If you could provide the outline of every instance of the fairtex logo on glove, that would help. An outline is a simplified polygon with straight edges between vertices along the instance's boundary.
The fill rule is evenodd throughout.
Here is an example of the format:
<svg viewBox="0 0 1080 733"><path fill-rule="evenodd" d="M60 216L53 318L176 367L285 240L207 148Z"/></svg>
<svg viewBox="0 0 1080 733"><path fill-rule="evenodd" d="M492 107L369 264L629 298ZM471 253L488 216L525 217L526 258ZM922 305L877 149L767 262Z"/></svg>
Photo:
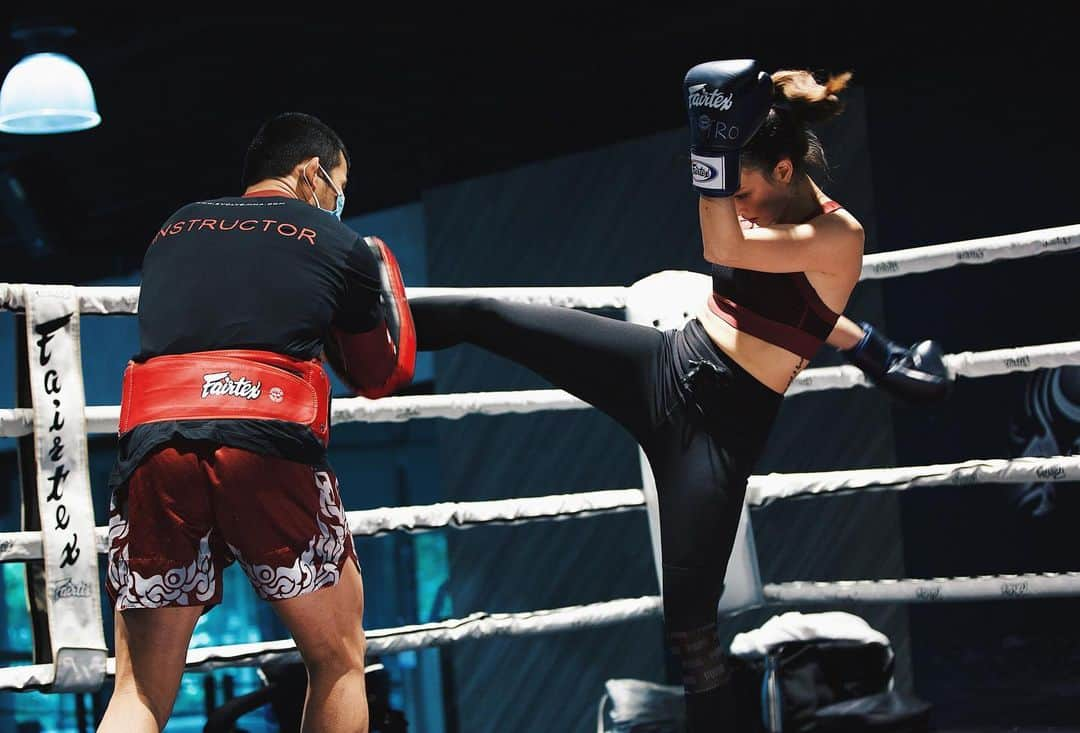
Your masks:
<svg viewBox="0 0 1080 733"><path fill-rule="evenodd" d="M693 107L703 107L721 110L730 110L733 106L733 93L725 94L719 90L705 91L707 85L701 85L696 87L691 87L691 93L689 97L689 104Z"/></svg>
<svg viewBox="0 0 1080 733"><path fill-rule="evenodd" d="M201 398L205 399L209 396L232 396L252 400L258 399L261 395L261 382L253 383L243 377L236 380L231 379L229 372L214 373L204 374L204 381Z"/></svg>
<svg viewBox="0 0 1080 733"><path fill-rule="evenodd" d="M711 180L717 175L717 171L709 166L699 161L692 161L692 174L694 182L706 182Z"/></svg>

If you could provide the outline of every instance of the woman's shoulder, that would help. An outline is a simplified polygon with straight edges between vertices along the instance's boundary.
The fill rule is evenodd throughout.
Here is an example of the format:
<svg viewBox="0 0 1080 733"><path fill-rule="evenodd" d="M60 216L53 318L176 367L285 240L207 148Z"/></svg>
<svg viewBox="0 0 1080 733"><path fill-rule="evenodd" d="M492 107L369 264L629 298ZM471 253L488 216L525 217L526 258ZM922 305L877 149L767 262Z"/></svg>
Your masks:
<svg viewBox="0 0 1080 733"><path fill-rule="evenodd" d="M845 232L861 240L865 234L863 226L856 216L848 209L838 202L832 199L826 199L821 202L822 206L822 213L816 217L813 221L827 222L829 226L836 227L838 231Z"/></svg>

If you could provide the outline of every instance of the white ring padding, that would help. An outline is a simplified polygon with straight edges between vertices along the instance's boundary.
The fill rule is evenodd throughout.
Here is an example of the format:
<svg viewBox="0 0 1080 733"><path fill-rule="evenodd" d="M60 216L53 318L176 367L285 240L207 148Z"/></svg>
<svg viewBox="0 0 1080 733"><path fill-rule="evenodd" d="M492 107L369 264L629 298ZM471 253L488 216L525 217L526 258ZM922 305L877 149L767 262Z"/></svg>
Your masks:
<svg viewBox="0 0 1080 733"><path fill-rule="evenodd" d="M763 585L763 596L769 604L828 605L839 603L911 603L1031 599L1080 596L1080 572L1068 572L922 579L859 580L831 582L807 582L801 581Z"/></svg>
<svg viewBox="0 0 1080 733"><path fill-rule="evenodd" d="M961 265L978 265L1001 260L1022 258L1080 248L1080 225L1072 225L1013 234L905 249L868 255L863 258L861 280L880 279L939 270Z"/></svg>
<svg viewBox="0 0 1080 733"><path fill-rule="evenodd" d="M1080 456L1056 456L1052 457L1025 457L1008 460L1000 459L971 460L960 463L909 467L877 468L826 472L771 474L750 477L747 488L745 501L752 506L765 506L777 500L799 496L865 489L897 491L919 486L964 485L997 483L1064 482L1080 480Z"/></svg>
<svg viewBox="0 0 1080 733"><path fill-rule="evenodd" d="M1006 235L904 249L864 256L861 279L880 279L930 271L961 265L985 264L997 260L1022 258L1080 248L1080 224ZM607 308L624 308L628 288L621 286L594 286L586 287L451 288L429 287L406 288L407 298L447 294L484 296L530 303L543 303L561 306L598 309ZM139 286L92 286L77 288L81 312L85 314L116 315L137 313ZM23 284L0 283L0 310L24 311Z"/></svg>
<svg viewBox="0 0 1080 733"><path fill-rule="evenodd" d="M371 400L362 397L333 399L331 407L333 425L354 422L404 422L412 419L433 418L456 419L471 415L524 414L541 411L593 409L591 405L562 390L546 389L428 395L394 396ZM1061 366L1080 365L1080 340L979 352L963 352L944 356L946 366L957 376L976 378ZM853 365L807 369L795 379L785 396L824 390L872 386L863 372ZM116 433L119 421L120 406L87 406L86 412L87 434ZM28 408L0 409L0 437L18 437L32 433L32 411Z"/></svg>
<svg viewBox="0 0 1080 733"><path fill-rule="evenodd" d="M352 536L376 536L397 530L417 533L446 527L456 529L499 524L520 524L535 521L556 521L643 509L646 503L642 489L616 489L570 494L475 502L446 502L432 505L385 508L346 512ZM0 533L0 562L23 562L42 558L41 533L36 531ZM98 555L108 552L108 527L96 527L95 542Z"/></svg>
<svg viewBox="0 0 1080 733"><path fill-rule="evenodd" d="M446 502L424 506L410 506L346 512L348 523L353 536L376 536L394 531L403 531L415 533L449 527L458 529L499 524L516 524L530 521L578 519L596 515L638 510L645 508L644 492L640 489L620 489L504 500L466 502Z"/></svg>
<svg viewBox="0 0 1080 733"><path fill-rule="evenodd" d="M366 632L367 652L372 655L390 654L498 636L529 636L613 625L629 621L662 616L662 602L658 596L644 596L583 605L520 613L474 613L464 618ZM257 666L270 662L300 661L293 639L266 642L207 647L188 650L186 671L209 671L220 668L243 666ZM27 665L0 669L0 691L19 691L49 685L52 680L52 665ZM107 676L115 676L115 658L109 658L106 669Z"/></svg>

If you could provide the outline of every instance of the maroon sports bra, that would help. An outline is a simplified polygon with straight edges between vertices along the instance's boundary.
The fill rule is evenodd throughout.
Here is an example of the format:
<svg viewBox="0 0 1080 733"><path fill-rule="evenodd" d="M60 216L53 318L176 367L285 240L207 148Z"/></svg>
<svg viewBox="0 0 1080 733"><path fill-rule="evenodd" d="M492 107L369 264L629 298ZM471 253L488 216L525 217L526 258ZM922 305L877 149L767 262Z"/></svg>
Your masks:
<svg viewBox="0 0 1080 733"><path fill-rule="evenodd" d="M804 273L771 273L727 267L713 264L712 269L713 293L709 300L710 309L736 329L792 352L808 360L812 359L833 329L839 316L822 301ZM826 201L821 212L810 218L833 212L843 207L835 201Z"/></svg>

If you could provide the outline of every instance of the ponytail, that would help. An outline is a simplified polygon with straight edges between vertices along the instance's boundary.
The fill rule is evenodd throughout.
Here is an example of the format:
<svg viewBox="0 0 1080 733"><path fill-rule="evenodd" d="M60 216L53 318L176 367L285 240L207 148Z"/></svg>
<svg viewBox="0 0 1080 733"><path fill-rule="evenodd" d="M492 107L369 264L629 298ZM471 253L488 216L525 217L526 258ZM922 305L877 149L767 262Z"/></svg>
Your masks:
<svg viewBox="0 0 1080 733"><path fill-rule="evenodd" d="M774 89L774 102L768 116L742 153L744 164L770 173L780 159L788 157L799 172L804 172L807 167L817 167L827 171L827 162L824 150L818 137L809 126L827 121L839 115L844 110L844 102L836 95L846 89L852 77L851 71L832 75L822 84L811 72L806 70L781 70L772 74Z"/></svg>

